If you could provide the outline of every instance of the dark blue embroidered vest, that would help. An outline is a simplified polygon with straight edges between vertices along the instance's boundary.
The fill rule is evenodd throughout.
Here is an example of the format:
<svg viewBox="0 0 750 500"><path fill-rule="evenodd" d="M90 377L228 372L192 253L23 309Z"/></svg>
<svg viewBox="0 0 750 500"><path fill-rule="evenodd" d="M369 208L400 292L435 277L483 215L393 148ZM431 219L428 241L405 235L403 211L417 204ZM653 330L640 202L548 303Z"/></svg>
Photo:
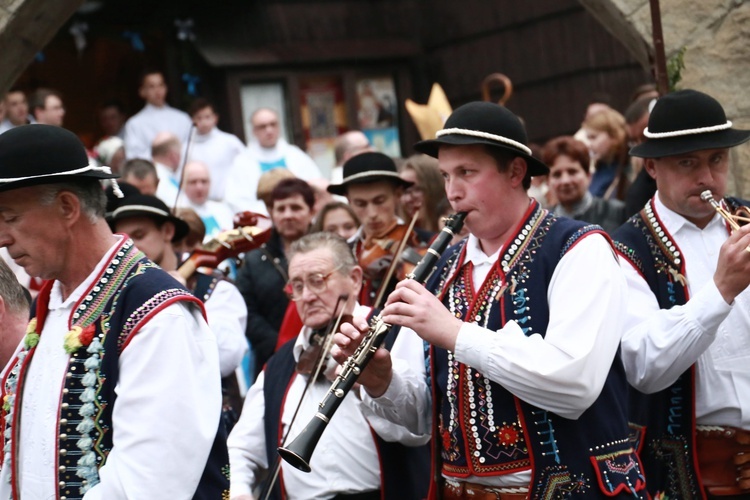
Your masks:
<svg viewBox="0 0 750 500"><path fill-rule="evenodd" d="M441 451L442 474L455 477L502 475L531 469L530 499L627 498L645 498L645 486L635 452L629 442L626 409L627 384L620 358L616 356L600 397L576 420L570 420L524 402L473 368L457 362L449 351L432 347L431 374L438 446ZM526 334L545 334L549 318L547 290L556 266L565 253L583 237L592 233L604 233L599 227L563 218L557 219L533 203L513 238L506 242L500 257L476 295L471 285L471 265L463 266L464 242L447 251L427 287L441 297L444 303L456 316L494 331L510 320L516 321Z"/></svg>
<svg viewBox="0 0 750 500"><path fill-rule="evenodd" d="M631 387L629 415L636 438L636 443L647 479L647 488L651 495L662 494L670 498L705 498L697 474L698 466L695 454L694 367L685 372L668 388L654 394L644 394ZM685 263L680 250L655 213L652 198L641 212L633 216L614 233L615 245L619 254L633 265L645 279L662 309L685 304L689 298L685 273ZM726 200L731 204L736 200Z"/></svg>
<svg viewBox="0 0 750 500"><path fill-rule="evenodd" d="M179 283L146 258L129 239L123 241L113 254L98 280L76 306L70 320L71 325L94 334L90 344L81 346L71 354L61 398L59 414L58 498L78 499L99 481L98 469L105 465L108 455L112 448L112 415L117 397L115 390L119 376L119 355L131 339L156 311L176 302L191 302L199 304ZM228 455L224 428L220 425L194 499L211 500L228 497L229 477ZM21 388L25 369L34 353L33 347L21 358L23 363L18 379ZM17 438L17 429L13 428L13 437ZM20 408L19 398L15 407Z"/></svg>
<svg viewBox="0 0 750 500"><path fill-rule="evenodd" d="M386 500L420 500L425 497L429 483L429 446L408 447L397 443L388 442L378 437L373 431L381 466L381 499ZM264 389L265 410L264 423L266 438L266 448L268 463L275 464L278 459L277 447L280 440L280 415L289 386L294 379L296 364L293 355L293 347L296 339L292 339L279 349L269 360L265 368ZM270 498L276 500L284 499L278 479ZM396 334L392 329L384 343L391 345ZM326 432L337 432L335 428L326 429Z"/></svg>

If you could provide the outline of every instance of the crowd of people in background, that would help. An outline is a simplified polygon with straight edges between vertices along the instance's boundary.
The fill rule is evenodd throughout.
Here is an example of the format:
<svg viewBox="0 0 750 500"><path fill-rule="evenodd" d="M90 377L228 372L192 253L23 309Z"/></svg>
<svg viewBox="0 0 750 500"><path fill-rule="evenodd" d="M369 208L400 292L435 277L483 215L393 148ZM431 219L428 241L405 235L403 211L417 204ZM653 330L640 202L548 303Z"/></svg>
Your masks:
<svg viewBox="0 0 750 500"><path fill-rule="evenodd" d="M145 498L164 487L145 469L171 459L157 446L198 436L192 459L170 464L175 497L232 498L458 498L555 498L563 489L572 498L716 498L745 498L750 487L742 481L723 491L700 478L701 453L719 434L732 437L732 457L744 454L750 425L743 410L750 342L729 337L750 325L747 313L732 305L745 301L747 279L731 275L724 258L744 268L750 236L744 228L727 235L724 219L695 194L709 188L724 206L742 202L725 196L727 151L750 136L732 128L715 99L691 90L660 97L652 84L637 88L622 114L599 96L586 108L579 131L532 145L520 120L503 106L474 102L456 109L439 134L417 144L415 155L395 159L375 150L361 131L346 131L333 143L336 165L327 179L308 153L284 139L278 110L260 106L250 116L251 142L219 129L215 104L198 97L186 112L170 106L163 73L148 70L140 81L144 108L129 118L116 102L103 103L98 112L103 136L82 162L76 141L64 133L64 97L52 89L7 92L0 108L0 244L0 360L4 368L6 449L11 436L31 451L5 455L2 476L24 494L95 498ZM367 320L378 313L397 326L344 405L314 457L312 474L301 473L277 458L276 447L299 435L343 363L367 331ZM70 322L102 340L83 345L120 350L115 362L102 360L97 349L66 349L84 373L99 369L112 378L80 381L57 352L38 346L40 328L25 327L33 298L33 317L63 331L74 301L84 319L100 293L83 289L96 283L117 315ZM79 427L45 421L30 405L69 403L67 394L23 395L31 403L13 407L26 356L35 351L54 368L31 366L35 390L67 373L76 395L93 385L103 391L93 411L72 417ZM53 198L61 210L46 215L77 238L92 238L92 258L72 257L80 268L75 278L65 271L66 258L86 248L56 229L49 242L64 254L41 266L12 245L22 238L13 219L35 204L51 211ZM468 211L467 225L456 234L426 287L404 280L455 211ZM127 406L159 401L161 389L184 403L146 413L147 426L160 416L180 420L192 400L206 411L187 420L182 431L166 431L157 424L141 438ZM12 419L17 411L40 428L75 434L78 448L38 442ZM192 339L178 344L186 363L154 339L156 329L184 328ZM151 374L169 381L159 388L137 375L137 354L145 364L164 356L163 367ZM35 459L49 465L51 448L71 454L58 471L30 472ZM340 314L347 315L330 358L319 354L328 343L326 332ZM76 182L106 188L107 210L88 192L70 186ZM95 275L105 268L134 286L114 289ZM23 146L58 156L51 167L28 158ZM145 339L107 335L111 327L144 331ZM128 466L141 453L154 453L144 466ZM211 337L219 348L209 356L199 352ZM750 484L750 471L741 463L736 475ZM143 450L137 449L138 438L154 440ZM137 300L155 307L141 314ZM708 229L711 245L698 243ZM102 424L83 424L95 414ZM220 416L204 408L215 403ZM143 391L141 402L128 391ZM11 477L11 461L21 480Z"/></svg>

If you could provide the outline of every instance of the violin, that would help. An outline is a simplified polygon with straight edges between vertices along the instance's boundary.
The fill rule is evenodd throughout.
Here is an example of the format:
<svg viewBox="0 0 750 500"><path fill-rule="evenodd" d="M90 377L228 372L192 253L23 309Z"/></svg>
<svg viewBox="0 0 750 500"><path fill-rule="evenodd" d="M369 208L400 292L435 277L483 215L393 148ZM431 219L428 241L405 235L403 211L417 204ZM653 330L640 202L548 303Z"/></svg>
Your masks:
<svg viewBox="0 0 750 500"><path fill-rule="evenodd" d="M325 329L313 331L310 337L310 345L300 354L296 368L297 373L307 376L311 375L319 364L326 364L330 356L330 350L327 345L328 336L338 332L327 332L328 328ZM349 314L343 314L337 324L350 323L353 321L353 316ZM322 372L317 374L318 380L323 373Z"/></svg>
<svg viewBox="0 0 750 500"><path fill-rule="evenodd" d="M191 254L179 268L178 272L186 281L191 278L199 267L208 267L215 268L223 261L259 247L268 241L271 235L272 223L270 219L263 215L250 212L243 212L235 216L235 228L223 232L194 250Z"/></svg>
<svg viewBox="0 0 750 500"><path fill-rule="evenodd" d="M360 295L360 302L364 304L379 307L381 301L390 290L391 279L395 277L399 280L405 278L408 271L413 269L413 265L407 268L402 264L403 256L409 242L414 248L419 245L413 230L418 217L418 212L416 212L408 225L396 224L384 237L367 239L364 243L358 260L366 279ZM377 281L377 287L371 286Z"/></svg>
<svg viewBox="0 0 750 500"><path fill-rule="evenodd" d="M382 276L388 268L399 245L406 235L407 226L403 224L396 224L393 228L382 237L374 238L369 238L364 241L359 257L359 264L362 268L366 277L372 279L376 279Z"/></svg>

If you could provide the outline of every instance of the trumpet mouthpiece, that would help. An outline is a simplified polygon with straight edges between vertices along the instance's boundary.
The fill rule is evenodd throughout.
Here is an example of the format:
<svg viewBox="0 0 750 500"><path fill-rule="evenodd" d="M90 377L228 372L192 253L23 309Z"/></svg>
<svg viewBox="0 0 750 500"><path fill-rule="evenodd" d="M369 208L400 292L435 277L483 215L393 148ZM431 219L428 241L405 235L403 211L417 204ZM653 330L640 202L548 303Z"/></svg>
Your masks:
<svg viewBox="0 0 750 500"><path fill-rule="evenodd" d="M702 192L700 196L702 200L707 202L713 199L713 196L710 190L706 190Z"/></svg>

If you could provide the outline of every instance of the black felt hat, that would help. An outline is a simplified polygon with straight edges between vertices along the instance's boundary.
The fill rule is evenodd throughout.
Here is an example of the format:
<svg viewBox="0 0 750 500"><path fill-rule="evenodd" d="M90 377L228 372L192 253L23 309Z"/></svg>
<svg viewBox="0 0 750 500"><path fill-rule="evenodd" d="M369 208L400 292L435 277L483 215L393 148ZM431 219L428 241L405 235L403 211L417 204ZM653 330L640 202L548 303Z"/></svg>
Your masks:
<svg viewBox="0 0 750 500"><path fill-rule="evenodd" d="M188 224L183 220L173 215L165 203L157 197L149 195L137 194L136 195L128 196L120 200L118 206L113 211L111 215L108 219L109 224L113 229L117 222L128 218L139 217L148 217L161 222L166 221L172 222L175 227L175 233L172 239L173 242L178 241L188 234L189 230Z"/></svg>
<svg viewBox="0 0 750 500"><path fill-rule="evenodd" d="M90 164L85 148L76 135L65 129L56 126L37 124L18 126L0 134L0 192L28 186L65 182L80 178L106 179L117 178L110 171L109 167L100 167Z"/></svg>
<svg viewBox="0 0 750 500"><path fill-rule="evenodd" d="M732 129L732 122L727 120L724 109L716 99L702 92L686 89L667 94L656 101L649 118L648 126L644 131L645 141L629 150L632 156L647 158L656 158L678 155L700 150L729 148L740 144L750 139L750 131Z"/></svg>
<svg viewBox="0 0 750 500"><path fill-rule="evenodd" d="M525 159L528 166L528 174L532 176L548 174L549 170L545 164L532 156L531 150L528 146L527 134L521 120L507 108L490 102L471 102L456 109L449 117L445 123L444 128L436 133L436 139L421 141L414 146L417 151L437 158L440 145L465 145L482 144L506 150Z"/></svg>
<svg viewBox="0 0 750 500"><path fill-rule="evenodd" d="M352 184L362 184L385 180L388 180L399 186L410 187L413 183L400 178L394 161L388 156L382 153L376 152L366 152L354 156L344 163L343 168L343 179L341 184L333 184L328 186L327 190L333 194L345 196L348 186Z"/></svg>

